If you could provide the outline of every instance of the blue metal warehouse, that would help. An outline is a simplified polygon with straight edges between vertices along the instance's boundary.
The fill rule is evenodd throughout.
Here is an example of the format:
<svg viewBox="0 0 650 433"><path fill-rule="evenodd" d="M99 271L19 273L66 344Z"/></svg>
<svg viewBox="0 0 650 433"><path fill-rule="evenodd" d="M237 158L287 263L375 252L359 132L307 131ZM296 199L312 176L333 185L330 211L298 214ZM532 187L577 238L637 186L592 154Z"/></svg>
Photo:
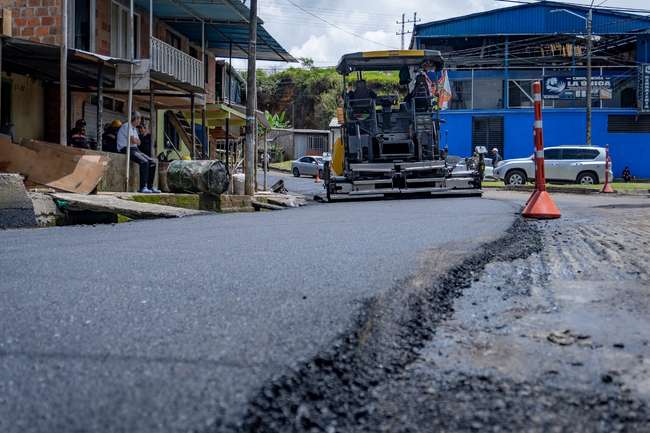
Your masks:
<svg viewBox="0 0 650 433"><path fill-rule="evenodd" d="M534 80L543 80L544 96L544 134L546 146L566 144L585 144L586 130L586 19L588 8L571 4L543 1L416 25L410 47L440 50L446 58L452 93L449 109L442 111L442 144L449 146L449 154L468 155L476 145L500 148L505 158L525 157L533 153L532 128L533 121L531 85ZM595 7L593 11L592 102L592 145L610 146L616 176L620 176L623 166L629 166L634 176L650 179L650 17Z"/></svg>

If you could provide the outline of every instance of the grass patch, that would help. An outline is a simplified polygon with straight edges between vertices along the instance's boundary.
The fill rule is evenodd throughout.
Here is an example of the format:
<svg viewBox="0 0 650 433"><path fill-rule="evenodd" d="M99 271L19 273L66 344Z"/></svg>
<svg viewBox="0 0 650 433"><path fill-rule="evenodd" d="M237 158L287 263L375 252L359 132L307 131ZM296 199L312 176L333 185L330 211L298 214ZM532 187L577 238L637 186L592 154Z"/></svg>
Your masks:
<svg viewBox="0 0 650 433"><path fill-rule="evenodd" d="M129 198L132 200L140 203L157 204L181 208L197 210L199 209L199 196L196 194L178 194L168 195L146 194L141 195L134 195Z"/></svg>
<svg viewBox="0 0 650 433"><path fill-rule="evenodd" d="M636 182L631 182L627 183L623 182L611 182L610 184L614 190L623 191L632 191L639 190L646 191L650 190L650 183ZM573 189L578 188L599 190L603 187L602 183L595 185L567 184L551 184L547 183L547 186L551 186L555 188L564 188ZM505 186L502 181L484 181L481 186L492 188L504 188ZM532 182L526 185L533 187Z"/></svg>
<svg viewBox="0 0 650 433"><path fill-rule="evenodd" d="M126 216L121 214L117 214L117 222L118 224L132 221L132 219Z"/></svg>
<svg viewBox="0 0 650 433"><path fill-rule="evenodd" d="M284 170L289 171L291 170L291 166L292 162L290 159L289 161L285 161L276 163L272 163L268 166L272 169Z"/></svg>

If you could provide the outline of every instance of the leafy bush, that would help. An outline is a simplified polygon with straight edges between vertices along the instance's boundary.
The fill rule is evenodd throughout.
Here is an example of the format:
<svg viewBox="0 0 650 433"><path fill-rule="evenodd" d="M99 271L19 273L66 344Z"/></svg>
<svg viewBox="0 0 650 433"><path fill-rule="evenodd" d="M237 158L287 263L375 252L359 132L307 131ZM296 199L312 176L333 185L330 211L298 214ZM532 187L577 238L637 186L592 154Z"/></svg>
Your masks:
<svg viewBox="0 0 650 433"><path fill-rule="evenodd" d="M327 68L319 68L311 66L303 68L290 68L273 74L269 74L261 70L257 72L258 102L260 108L271 113L287 113L285 121L297 128L327 129L330 121L336 114L336 108L341 105L342 85L342 78L333 67ZM363 77L368 83L369 87L379 94L397 94L399 90L399 80L397 72L366 72Z"/></svg>

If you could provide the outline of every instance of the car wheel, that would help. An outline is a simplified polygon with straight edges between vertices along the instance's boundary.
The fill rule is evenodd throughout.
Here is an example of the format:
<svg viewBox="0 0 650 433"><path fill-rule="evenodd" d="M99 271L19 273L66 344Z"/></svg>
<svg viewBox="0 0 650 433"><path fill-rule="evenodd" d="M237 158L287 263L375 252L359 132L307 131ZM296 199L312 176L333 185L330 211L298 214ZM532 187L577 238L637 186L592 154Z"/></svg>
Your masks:
<svg viewBox="0 0 650 433"><path fill-rule="evenodd" d="M583 172L578 175L577 179L577 183L583 185L589 185L598 184L598 178L596 174L592 172Z"/></svg>
<svg viewBox="0 0 650 433"><path fill-rule="evenodd" d="M298 168L296 167L294 167L292 171L294 177L300 177L300 173Z"/></svg>
<svg viewBox="0 0 650 433"><path fill-rule="evenodd" d="M509 186L514 186L525 185L527 181L526 173L521 170L510 170L506 175L504 179L504 183Z"/></svg>

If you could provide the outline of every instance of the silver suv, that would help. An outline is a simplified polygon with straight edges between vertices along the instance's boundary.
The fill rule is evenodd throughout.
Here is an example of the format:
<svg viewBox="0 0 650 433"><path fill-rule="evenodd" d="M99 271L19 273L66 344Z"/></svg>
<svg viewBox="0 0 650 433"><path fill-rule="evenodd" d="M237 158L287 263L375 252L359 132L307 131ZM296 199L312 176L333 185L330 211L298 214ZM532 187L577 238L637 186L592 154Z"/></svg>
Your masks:
<svg viewBox="0 0 650 433"><path fill-rule="evenodd" d="M545 171L547 181L568 182L574 182L580 184L597 184L605 179L605 161L606 149L601 147L577 146L557 146L544 149ZM506 185L522 185L529 181L534 181L535 173L535 165L533 156L526 158L503 160L494 170L494 178L503 180ZM612 170L610 165L610 180L612 177Z"/></svg>

